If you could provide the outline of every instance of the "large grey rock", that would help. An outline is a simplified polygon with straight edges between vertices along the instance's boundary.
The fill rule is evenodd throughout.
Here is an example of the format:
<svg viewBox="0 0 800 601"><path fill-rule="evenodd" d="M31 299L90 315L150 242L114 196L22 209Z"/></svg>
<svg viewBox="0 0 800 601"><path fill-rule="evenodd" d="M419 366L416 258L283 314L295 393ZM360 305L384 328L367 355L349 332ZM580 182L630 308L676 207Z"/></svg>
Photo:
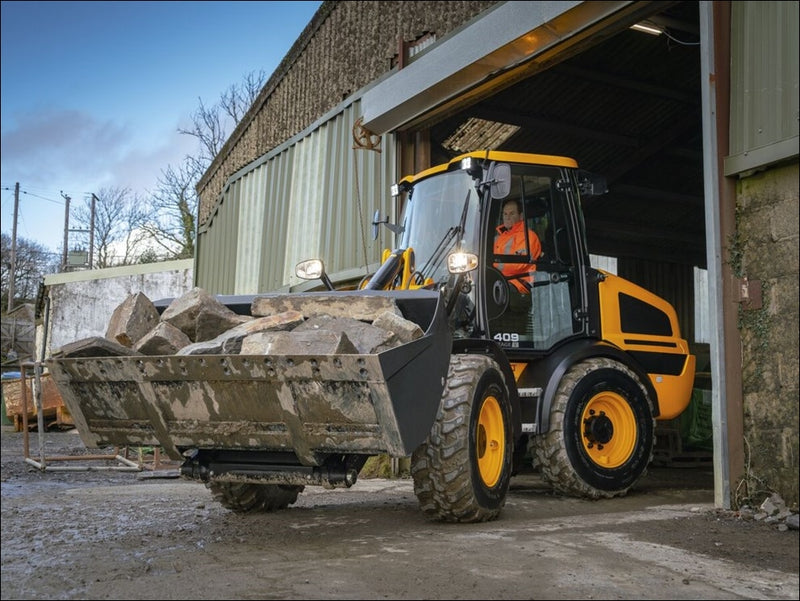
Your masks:
<svg viewBox="0 0 800 601"><path fill-rule="evenodd" d="M52 352L52 358L59 358L98 357L123 356L132 356L141 354L112 340L102 337L97 336L83 339L69 343Z"/></svg>
<svg viewBox="0 0 800 601"><path fill-rule="evenodd" d="M375 320L372 325L388 331L393 332L402 343L407 343L422 337L424 333L420 326L414 322L406 319L399 315L390 311L386 311L378 316Z"/></svg>
<svg viewBox="0 0 800 601"><path fill-rule="evenodd" d="M393 333L359 320L347 317L332 317L328 315L320 315L307 320L293 331L294 335L301 332L331 332L344 333L357 349L360 354L369 354L375 352L375 349L390 344L395 337Z"/></svg>
<svg viewBox="0 0 800 601"><path fill-rule="evenodd" d="M117 342L126 347L131 347L152 329L160 321L158 311L148 297L140 292L128 296L113 312L106 333L106 338Z"/></svg>
<svg viewBox="0 0 800 601"><path fill-rule="evenodd" d="M287 311L287 312L267 317L251 319L221 334L212 340L198 342L187 346L178 351L177 355L220 354L240 354L243 339L252 334L265 331L287 331L303 323L303 315L295 311Z"/></svg>
<svg viewBox="0 0 800 601"><path fill-rule="evenodd" d="M215 297L202 288L196 287L180 297L174 299L161 315L161 320L179 329L194 343L197 332L197 320L199 315L204 312L211 314L216 313L222 315L227 309Z"/></svg>
<svg viewBox="0 0 800 601"><path fill-rule="evenodd" d="M241 355L322 355L345 354L358 354L357 350L346 334L328 331L308 331L300 332L295 331L291 332L259 332L246 337L242 342Z"/></svg>
<svg viewBox="0 0 800 601"><path fill-rule="evenodd" d="M160 322L134 346L134 349L145 355L169 355L176 354L178 350L190 344L191 340L186 334L176 327L166 322Z"/></svg>
<svg viewBox="0 0 800 601"><path fill-rule="evenodd" d="M262 297L256 297L251 304L251 315L256 316L267 316L292 310L300 312L308 319L322 315L334 317L347 317L367 322L372 322L383 313L387 311L402 315L393 299L385 296L339 295L296 295L288 294Z"/></svg>
<svg viewBox="0 0 800 601"><path fill-rule="evenodd" d="M239 315L219 302L215 302L204 305L196 318L196 323L195 334L193 339L197 342L207 341L215 338L226 331L253 319L249 316Z"/></svg>

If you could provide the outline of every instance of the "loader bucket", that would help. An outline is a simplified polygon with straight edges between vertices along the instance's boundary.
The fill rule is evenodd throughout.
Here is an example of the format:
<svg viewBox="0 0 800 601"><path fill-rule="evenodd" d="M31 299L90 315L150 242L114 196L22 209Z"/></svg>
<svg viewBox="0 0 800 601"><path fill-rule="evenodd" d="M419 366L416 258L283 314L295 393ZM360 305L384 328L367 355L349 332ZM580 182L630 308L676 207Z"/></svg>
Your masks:
<svg viewBox="0 0 800 601"><path fill-rule="evenodd" d="M420 290L370 294L392 296L406 319L416 322L425 333L421 338L377 354L300 355L189 355L53 358L46 363L86 445L92 447L108 445L161 446L171 458L178 460L186 448L294 452L304 465L317 465L320 454L341 453L408 455L426 439L438 410L449 363L451 336L439 292ZM342 296L360 292L329 293L341 302Z"/></svg>

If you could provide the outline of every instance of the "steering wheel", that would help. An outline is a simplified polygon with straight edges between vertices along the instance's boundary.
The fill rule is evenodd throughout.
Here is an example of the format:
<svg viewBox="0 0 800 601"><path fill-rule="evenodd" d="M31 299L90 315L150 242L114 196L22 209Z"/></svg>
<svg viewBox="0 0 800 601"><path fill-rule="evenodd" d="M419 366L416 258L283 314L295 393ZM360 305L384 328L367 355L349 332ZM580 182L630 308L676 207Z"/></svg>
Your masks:
<svg viewBox="0 0 800 601"><path fill-rule="evenodd" d="M508 279L497 269L492 267L486 269L486 304L487 316L489 320L495 319L504 313L508 307L510 296Z"/></svg>

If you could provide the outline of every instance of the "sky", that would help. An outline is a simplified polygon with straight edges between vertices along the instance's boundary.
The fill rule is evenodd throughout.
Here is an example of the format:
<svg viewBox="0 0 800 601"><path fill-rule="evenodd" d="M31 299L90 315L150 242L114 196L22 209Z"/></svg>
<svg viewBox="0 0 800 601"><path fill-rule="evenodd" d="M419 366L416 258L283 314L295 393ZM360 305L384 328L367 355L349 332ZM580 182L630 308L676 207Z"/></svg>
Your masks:
<svg viewBox="0 0 800 601"><path fill-rule="evenodd" d="M1 0L0 5L0 126L3 134L0 150L0 197L2 201L2 232L13 235L15 183L20 185L16 238L26 238L60 254L65 234L65 196L70 197L70 213L89 196L103 188L127 188L142 198L155 189L158 178L170 166L178 167L186 155L198 156L197 139L177 131L191 128L191 115L203 104L211 107L231 85L240 85L248 74L263 71L268 80L323 2L271 1L46 2ZM81 234L69 233L69 247L79 243Z"/></svg>

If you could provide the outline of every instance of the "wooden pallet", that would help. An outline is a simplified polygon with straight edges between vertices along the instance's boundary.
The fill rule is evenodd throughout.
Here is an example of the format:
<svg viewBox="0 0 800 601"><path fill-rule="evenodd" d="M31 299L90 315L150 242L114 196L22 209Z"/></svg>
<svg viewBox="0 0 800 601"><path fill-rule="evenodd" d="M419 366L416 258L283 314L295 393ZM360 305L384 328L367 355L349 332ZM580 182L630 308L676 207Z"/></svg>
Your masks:
<svg viewBox="0 0 800 601"><path fill-rule="evenodd" d="M12 421L17 432L22 431L23 427L23 404L27 405L27 417L28 427L37 426L37 413L33 389L34 378L32 374L25 377L24 390L22 378L7 379L2 381L2 390L7 416ZM42 374L40 378L42 388L41 395L42 412L46 428L68 426L74 426L74 421L69 411L65 405L55 383L49 374ZM22 399L24 393L27 399Z"/></svg>

